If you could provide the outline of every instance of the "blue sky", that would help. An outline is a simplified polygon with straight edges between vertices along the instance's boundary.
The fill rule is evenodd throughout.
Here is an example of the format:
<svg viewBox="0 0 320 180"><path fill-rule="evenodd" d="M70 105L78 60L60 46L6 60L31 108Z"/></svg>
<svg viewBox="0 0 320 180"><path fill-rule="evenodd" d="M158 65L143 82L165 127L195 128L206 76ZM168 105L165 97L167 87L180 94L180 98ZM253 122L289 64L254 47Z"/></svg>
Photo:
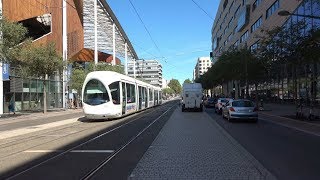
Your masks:
<svg viewBox="0 0 320 180"><path fill-rule="evenodd" d="M163 77L167 80L173 79L178 79L181 83L188 78L192 79L192 74L198 57L208 56L211 48L211 31L213 20L209 17L191 0L163 0L159 1L147 0L131 0L152 37L158 47L156 47L135 12L129 1L130 0L107 0L107 2L112 9L130 40L139 57L145 59L155 59L159 60L163 67ZM193 0L202 8L214 19L220 0Z"/></svg>

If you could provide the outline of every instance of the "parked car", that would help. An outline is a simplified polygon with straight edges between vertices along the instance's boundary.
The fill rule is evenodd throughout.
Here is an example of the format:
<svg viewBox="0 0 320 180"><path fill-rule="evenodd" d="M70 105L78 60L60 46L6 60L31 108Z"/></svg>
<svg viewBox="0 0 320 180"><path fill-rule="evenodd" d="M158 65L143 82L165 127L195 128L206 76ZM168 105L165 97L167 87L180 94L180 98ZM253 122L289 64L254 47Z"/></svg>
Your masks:
<svg viewBox="0 0 320 180"><path fill-rule="evenodd" d="M215 112L219 114L221 114L223 105L227 104L225 103L228 102L229 99L227 98L219 98L216 103L215 106Z"/></svg>
<svg viewBox="0 0 320 180"><path fill-rule="evenodd" d="M255 122L257 122L258 118L258 109L252 101L244 99L234 100L230 99L224 106L223 104L222 112L222 116L223 118L227 118L229 122L230 121L236 119L246 119L251 120Z"/></svg>
<svg viewBox="0 0 320 180"><path fill-rule="evenodd" d="M213 107L214 109L217 99L213 98L207 98L209 99L205 99L203 103L206 108L208 108Z"/></svg>

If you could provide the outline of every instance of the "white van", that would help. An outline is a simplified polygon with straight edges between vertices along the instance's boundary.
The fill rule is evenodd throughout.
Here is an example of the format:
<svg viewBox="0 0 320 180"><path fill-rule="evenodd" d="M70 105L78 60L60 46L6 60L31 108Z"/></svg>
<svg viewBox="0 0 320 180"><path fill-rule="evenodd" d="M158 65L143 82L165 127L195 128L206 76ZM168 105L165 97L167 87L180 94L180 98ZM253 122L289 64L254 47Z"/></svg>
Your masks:
<svg viewBox="0 0 320 180"><path fill-rule="evenodd" d="M181 103L182 107L182 112L183 112L187 109L192 109L196 110L203 111L202 96L202 91L203 91L202 87L200 83L184 83L183 86L182 95L182 99Z"/></svg>

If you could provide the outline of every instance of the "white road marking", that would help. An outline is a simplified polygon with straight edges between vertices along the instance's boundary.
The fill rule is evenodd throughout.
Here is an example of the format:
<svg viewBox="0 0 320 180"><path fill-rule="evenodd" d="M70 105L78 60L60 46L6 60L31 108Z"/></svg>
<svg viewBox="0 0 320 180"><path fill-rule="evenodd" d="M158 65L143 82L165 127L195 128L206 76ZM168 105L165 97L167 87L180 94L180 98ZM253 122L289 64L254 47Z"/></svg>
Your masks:
<svg viewBox="0 0 320 180"><path fill-rule="evenodd" d="M22 152L31 153L44 153L59 152L64 152L61 150L27 150Z"/></svg>
<svg viewBox="0 0 320 180"><path fill-rule="evenodd" d="M76 153L112 153L115 151L113 150L73 150L69 152ZM27 150L23 152L30 153L46 153L59 152L63 152L63 150Z"/></svg>
<svg viewBox="0 0 320 180"><path fill-rule="evenodd" d="M0 132L0 140L3 139L5 139L21 135L25 135L26 134L35 132L39 131L56 127L60 126L77 122L78 118L72 118L74 119L69 119L55 122L51 123L44 124L35 126L31 126L17 129L5 131Z"/></svg>
<svg viewBox="0 0 320 180"><path fill-rule="evenodd" d="M73 150L69 152L80 153L112 153L115 151L113 150Z"/></svg>

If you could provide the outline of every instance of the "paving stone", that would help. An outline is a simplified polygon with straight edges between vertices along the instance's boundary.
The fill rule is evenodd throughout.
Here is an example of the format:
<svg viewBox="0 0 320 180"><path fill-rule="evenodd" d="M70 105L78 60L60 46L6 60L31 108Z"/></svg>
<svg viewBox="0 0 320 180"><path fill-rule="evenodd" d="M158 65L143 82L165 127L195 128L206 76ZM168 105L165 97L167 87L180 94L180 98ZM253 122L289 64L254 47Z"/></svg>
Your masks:
<svg viewBox="0 0 320 180"><path fill-rule="evenodd" d="M185 113L181 112L179 108L174 113L168 121L144 155L128 178L133 179L220 179L276 179L269 172L229 135L212 119L205 113L193 113L189 112Z"/></svg>

